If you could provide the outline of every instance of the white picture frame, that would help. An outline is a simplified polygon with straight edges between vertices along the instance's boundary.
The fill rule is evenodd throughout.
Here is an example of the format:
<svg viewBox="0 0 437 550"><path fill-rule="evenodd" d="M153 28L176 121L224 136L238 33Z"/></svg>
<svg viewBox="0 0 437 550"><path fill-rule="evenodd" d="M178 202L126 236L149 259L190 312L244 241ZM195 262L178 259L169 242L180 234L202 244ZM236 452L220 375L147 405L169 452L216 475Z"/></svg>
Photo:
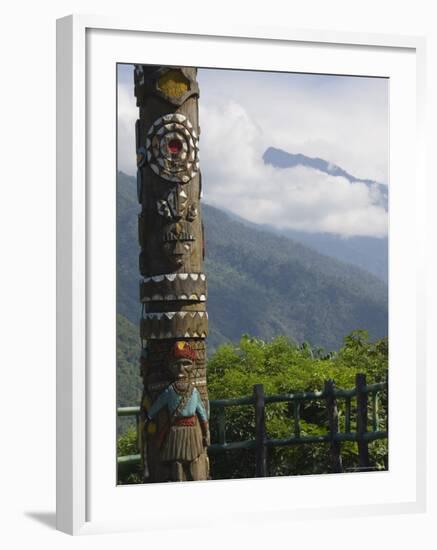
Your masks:
<svg viewBox="0 0 437 550"><path fill-rule="evenodd" d="M184 28L103 17L73 15L57 21L57 529L72 534L165 528L171 516L172 526L203 526L224 520L237 521L291 517L295 519L424 511L426 502L425 427L425 285L424 220L421 215L426 206L423 132L424 110L425 40L417 37L245 27L224 29L198 27ZM115 483L116 455L111 455L115 426L115 323L111 325L115 311L115 233L114 229L115 181L115 86L102 96L100 87L114 81L115 61L225 67L263 68L346 74L362 74L388 76L393 80L390 123L391 141L390 174L398 183L390 192L390 236L394 235L390 253L390 330L391 352L390 361L400 365L390 373L390 471L375 479L370 473L329 476L117 487ZM412 197L405 194L407 181L414 181L415 214L409 236L404 233L403 217ZM272 53L293 48L303 59L293 67ZM207 499L208 505L192 519L191 508L198 499ZM157 501L156 509L138 510L140 498ZM408 417L402 409L402 401L410 390L412 409ZM413 251L411 265L403 263L402 245ZM170 499L174 508L161 517L158 506ZM95 391L103 375L108 376L104 397ZM138 48L144 39L160 47L156 48ZM318 502L304 498L317 488ZM110 131L99 129L106 115ZM402 426L409 434L409 449L403 438ZM405 158L408 147L416 152L414 158ZM414 365L414 371L406 384L405 375ZM277 496L274 506L268 503L271 493ZM377 497L371 493L377 487L381 494ZM264 495L264 504L260 504L259 495Z"/></svg>

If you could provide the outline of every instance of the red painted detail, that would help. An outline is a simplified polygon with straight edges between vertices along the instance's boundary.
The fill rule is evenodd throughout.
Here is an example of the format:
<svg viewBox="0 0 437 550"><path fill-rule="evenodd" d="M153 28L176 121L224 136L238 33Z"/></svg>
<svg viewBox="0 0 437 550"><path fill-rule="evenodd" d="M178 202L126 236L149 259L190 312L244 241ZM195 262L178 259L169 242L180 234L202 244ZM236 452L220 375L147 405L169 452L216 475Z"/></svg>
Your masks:
<svg viewBox="0 0 437 550"><path fill-rule="evenodd" d="M181 151L182 147L182 142L178 139L171 139L168 143L167 147L171 154L177 154Z"/></svg>

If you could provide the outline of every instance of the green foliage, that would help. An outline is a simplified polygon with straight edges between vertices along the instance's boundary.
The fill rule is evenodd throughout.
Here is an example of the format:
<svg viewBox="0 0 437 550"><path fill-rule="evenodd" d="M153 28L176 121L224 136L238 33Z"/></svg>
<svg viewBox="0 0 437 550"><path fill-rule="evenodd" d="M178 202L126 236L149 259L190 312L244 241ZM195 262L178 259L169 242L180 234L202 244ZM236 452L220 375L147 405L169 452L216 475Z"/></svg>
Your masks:
<svg viewBox="0 0 437 550"><path fill-rule="evenodd" d="M229 344L221 346L208 363L208 383L210 399L237 397L252 395L253 384L263 384L266 395L323 390L324 381L330 378L334 380L337 387L348 389L355 386L355 375L359 372L366 373L368 384L386 380L388 363L388 347L386 338L371 343L367 331L357 330L345 338L343 347L337 353L327 354L322 350L312 350L308 344L299 345L284 337L278 337L267 343L260 339L244 336L238 346ZM273 476L302 474L329 473L329 449L327 444L306 444L285 448L276 448L269 450L269 474ZM255 467L253 451L234 451L223 455L212 457L211 462L214 479L253 477ZM227 442L254 439L254 410L250 405L226 408ZM293 435L293 407L287 403L266 405L266 423L268 438L283 439ZM324 401L302 403L301 410L301 436L327 434L327 425ZM387 452L387 441L377 441L370 445L371 460L376 468L384 468ZM356 443L341 443L344 471L358 467ZM381 430L385 428L387 401L384 395L380 405ZM340 429L344 428L344 401L338 398ZM212 408L211 424L212 440L217 441L216 417ZM352 419L354 419L355 406L352 400Z"/></svg>
<svg viewBox="0 0 437 550"><path fill-rule="evenodd" d="M122 456L133 455L138 453L137 439L137 433L135 427L130 427L117 439L117 455Z"/></svg>
<svg viewBox="0 0 437 550"><path fill-rule="evenodd" d="M118 437L117 442L117 456L125 456L138 454L137 437L137 433L135 427L129 427L123 434ZM118 471L118 484L136 484L141 483L141 479L138 467L134 468L130 467L126 468L119 466Z"/></svg>

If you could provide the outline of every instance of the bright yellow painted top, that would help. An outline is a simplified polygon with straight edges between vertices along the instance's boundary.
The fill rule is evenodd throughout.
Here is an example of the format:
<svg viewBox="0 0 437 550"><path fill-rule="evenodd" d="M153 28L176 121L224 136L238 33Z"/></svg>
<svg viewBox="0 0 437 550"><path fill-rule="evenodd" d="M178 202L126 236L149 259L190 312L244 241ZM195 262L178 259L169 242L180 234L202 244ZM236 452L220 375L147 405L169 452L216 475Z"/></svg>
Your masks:
<svg viewBox="0 0 437 550"><path fill-rule="evenodd" d="M189 90L189 81L185 77L181 71L176 69L171 69L165 73L159 78L158 83L159 88L170 97L179 97Z"/></svg>

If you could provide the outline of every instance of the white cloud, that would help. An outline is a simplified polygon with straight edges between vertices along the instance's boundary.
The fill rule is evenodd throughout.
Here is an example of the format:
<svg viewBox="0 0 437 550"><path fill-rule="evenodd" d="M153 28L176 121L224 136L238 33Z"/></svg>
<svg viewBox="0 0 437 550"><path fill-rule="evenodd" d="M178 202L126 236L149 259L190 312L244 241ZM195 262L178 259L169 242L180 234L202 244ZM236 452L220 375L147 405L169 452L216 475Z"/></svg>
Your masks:
<svg viewBox="0 0 437 550"><path fill-rule="evenodd" d="M388 182L388 82L383 79L284 74L201 70L199 76L203 102L214 104L220 101L235 101L243 106L249 115L263 131L266 147L271 146L293 153L300 153L313 157L320 157L343 168L357 178L370 179L383 183Z"/></svg>
<svg viewBox="0 0 437 550"><path fill-rule="evenodd" d="M136 170L135 126L135 122L138 117L138 110L133 92L133 87L118 85L118 139L117 145L118 155L118 169L128 174L133 175Z"/></svg>
<svg viewBox="0 0 437 550"><path fill-rule="evenodd" d="M347 236L358 235L381 236L387 234L387 212L376 203L376 191L361 183L350 183L346 178L329 176L314 169L300 166L286 169L277 169L262 162L262 154L265 149L264 136L242 106L234 102L213 105L203 104L200 111L202 126L200 157L203 168L204 194L205 201L215 206L225 208L253 222L273 225L277 227L297 229L310 232L329 232Z"/></svg>

